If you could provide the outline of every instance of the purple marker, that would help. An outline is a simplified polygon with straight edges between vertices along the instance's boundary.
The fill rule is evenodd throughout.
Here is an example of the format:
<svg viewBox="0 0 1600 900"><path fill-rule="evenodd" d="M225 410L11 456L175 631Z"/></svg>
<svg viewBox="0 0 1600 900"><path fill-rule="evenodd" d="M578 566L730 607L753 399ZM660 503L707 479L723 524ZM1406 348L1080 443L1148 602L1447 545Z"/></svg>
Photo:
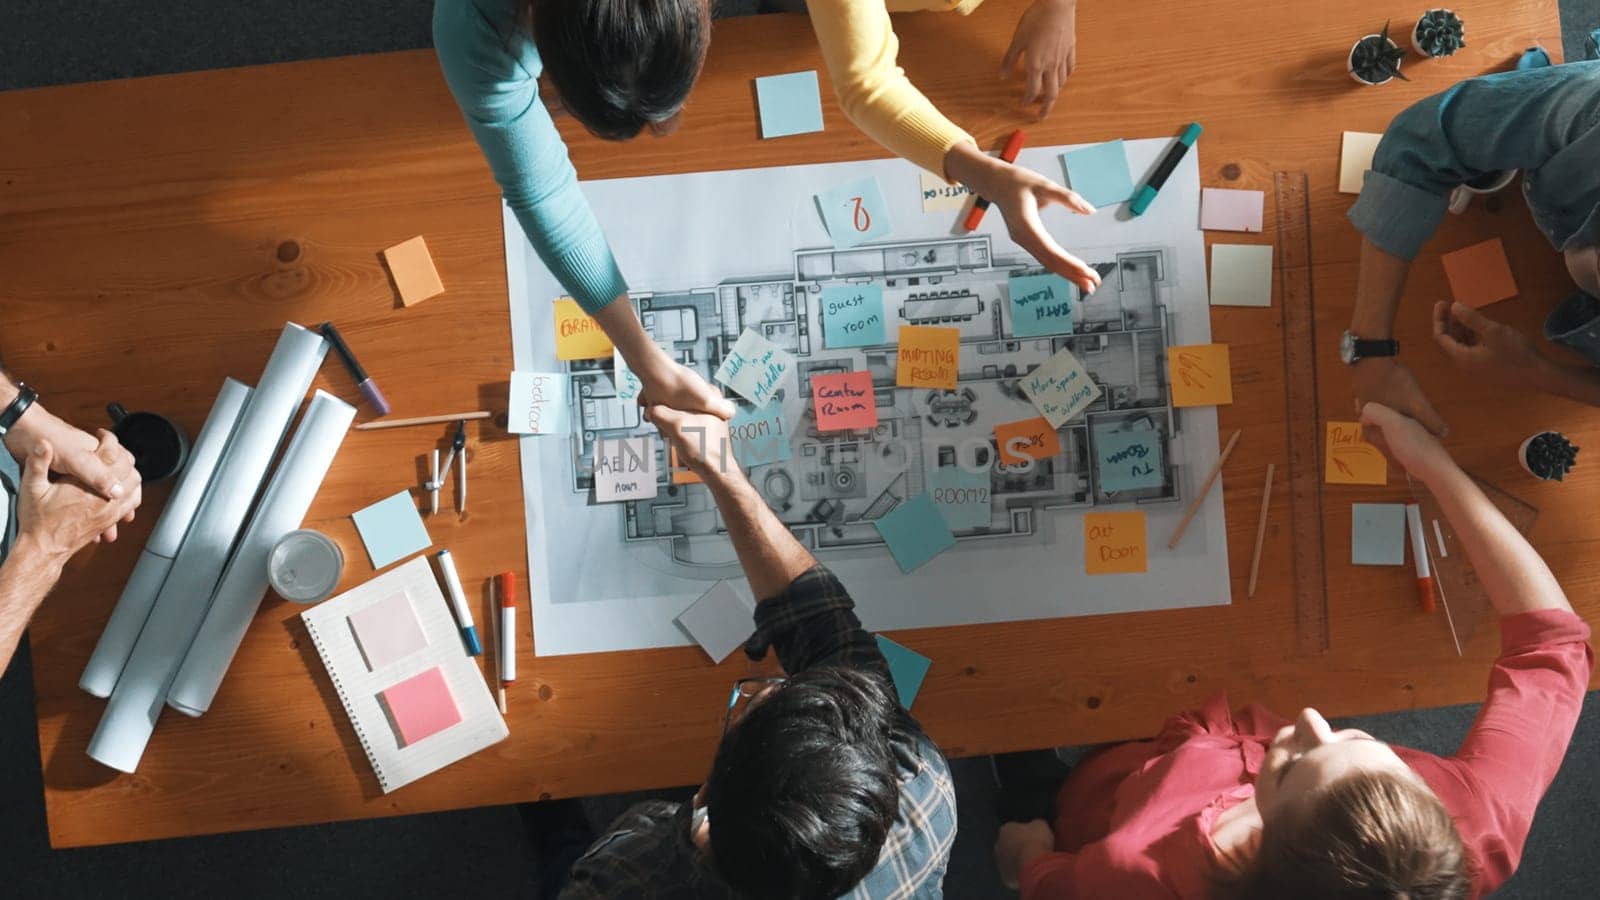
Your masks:
<svg viewBox="0 0 1600 900"><path fill-rule="evenodd" d="M335 327L331 322L324 322L320 327L321 334L329 341L348 369L357 383L359 391L378 416L388 415L391 407L374 381L369 377Z"/></svg>

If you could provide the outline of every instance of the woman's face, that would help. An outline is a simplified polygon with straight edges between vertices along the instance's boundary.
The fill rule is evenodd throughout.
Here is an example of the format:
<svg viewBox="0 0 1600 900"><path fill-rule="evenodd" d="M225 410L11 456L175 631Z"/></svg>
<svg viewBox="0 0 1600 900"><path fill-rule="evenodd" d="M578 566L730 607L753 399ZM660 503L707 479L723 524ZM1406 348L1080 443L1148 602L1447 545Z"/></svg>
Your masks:
<svg viewBox="0 0 1600 900"><path fill-rule="evenodd" d="M1296 808L1319 789L1357 772L1386 770L1413 777L1412 771L1388 745L1357 729L1334 730L1315 709L1303 709L1295 723L1280 730L1268 748L1256 784L1255 799L1264 824Z"/></svg>

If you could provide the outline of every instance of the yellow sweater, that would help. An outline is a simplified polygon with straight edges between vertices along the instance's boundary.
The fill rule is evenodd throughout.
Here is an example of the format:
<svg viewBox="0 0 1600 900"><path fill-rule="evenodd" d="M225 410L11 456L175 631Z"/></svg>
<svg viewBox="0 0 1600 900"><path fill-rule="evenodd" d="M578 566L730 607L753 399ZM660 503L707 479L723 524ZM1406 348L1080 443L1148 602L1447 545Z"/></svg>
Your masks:
<svg viewBox="0 0 1600 900"><path fill-rule="evenodd" d="M889 17L890 12L937 10L969 14L984 0L806 0L809 15L843 111L861 130L898 155L944 178L945 153L958 142L972 140L971 136L946 118L908 79L897 63L898 42Z"/></svg>

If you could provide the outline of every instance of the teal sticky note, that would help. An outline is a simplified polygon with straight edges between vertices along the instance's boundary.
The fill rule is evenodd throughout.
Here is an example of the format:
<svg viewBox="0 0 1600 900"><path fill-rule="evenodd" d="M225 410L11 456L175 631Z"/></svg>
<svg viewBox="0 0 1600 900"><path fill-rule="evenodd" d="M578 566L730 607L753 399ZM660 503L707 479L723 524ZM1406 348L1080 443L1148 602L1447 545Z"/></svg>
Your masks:
<svg viewBox="0 0 1600 900"><path fill-rule="evenodd" d="M774 401L759 409L741 404L729 425L735 459L742 465L747 467L790 460L791 456L791 436L782 416L781 403Z"/></svg>
<svg viewBox="0 0 1600 900"><path fill-rule="evenodd" d="M903 708L910 710L931 666L931 659L880 635L875 635L876 641L887 662L899 701Z"/></svg>
<svg viewBox="0 0 1600 900"><path fill-rule="evenodd" d="M952 530L985 527L991 523L992 512L990 471L986 470L971 471L959 466L946 466L926 476L927 492Z"/></svg>
<svg viewBox="0 0 1600 900"><path fill-rule="evenodd" d="M814 70L757 78L755 82L763 139L824 131L817 74Z"/></svg>
<svg viewBox="0 0 1600 900"><path fill-rule="evenodd" d="M1099 486L1103 492L1111 492L1161 487L1165 479L1162 447L1159 432L1152 429L1128 431L1096 429L1094 438Z"/></svg>
<svg viewBox="0 0 1600 900"><path fill-rule="evenodd" d="M1064 278L1054 274L1014 276L1009 279L1008 290L1013 336L1031 337L1073 333L1073 308L1078 297L1077 288Z"/></svg>
<svg viewBox="0 0 1600 900"><path fill-rule="evenodd" d="M404 490L354 513L352 517L375 570L429 547L432 542L409 491Z"/></svg>
<svg viewBox="0 0 1600 900"><path fill-rule="evenodd" d="M887 344L882 288L874 284L827 285L822 289L819 304L821 308L824 343L827 348L850 348Z"/></svg>
<svg viewBox="0 0 1600 900"><path fill-rule="evenodd" d="M1096 208L1125 202L1133 196L1134 188L1123 140L1114 140L1064 152L1062 156L1071 188Z"/></svg>
<svg viewBox="0 0 1600 900"><path fill-rule="evenodd" d="M955 545L956 540L931 497L925 493L903 502L888 514L875 521L876 527L902 571L909 573Z"/></svg>
<svg viewBox="0 0 1600 900"><path fill-rule="evenodd" d="M848 248L889 235L892 229L886 203L876 178L869 176L837 187L817 195L818 207L834 245L839 248Z"/></svg>
<svg viewBox="0 0 1600 900"><path fill-rule="evenodd" d="M1404 565L1407 528L1404 504L1372 504L1354 503L1352 507L1352 563L1358 565Z"/></svg>

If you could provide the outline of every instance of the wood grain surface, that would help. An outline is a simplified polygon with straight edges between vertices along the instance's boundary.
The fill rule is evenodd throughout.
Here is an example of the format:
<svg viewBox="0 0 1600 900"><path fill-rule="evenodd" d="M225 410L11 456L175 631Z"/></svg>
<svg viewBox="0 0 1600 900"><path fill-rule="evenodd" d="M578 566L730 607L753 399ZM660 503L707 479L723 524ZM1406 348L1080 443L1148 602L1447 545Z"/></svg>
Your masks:
<svg viewBox="0 0 1600 900"><path fill-rule="evenodd" d="M0 94L0 350L54 411L85 425L102 423L106 401L159 411L196 431L225 374L254 381L283 322L335 320L401 416L503 406L511 356L498 192L427 51ZM302 609L268 597L208 716L164 715L137 775L116 775L83 753L103 706L74 685L168 490L157 486L122 540L81 554L30 630L51 842L60 848L695 783L715 750L726 686L751 668L741 657L712 668L697 647L538 660L524 634L506 742L389 796L382 795L296 616ZM1441 617L1419 613L1412 569L1349 566L1350 501L1403 500L1406 488L1325 488L1331 650L1315 658L1295 656L1289 562L1288 490L1274 491L1256 598L1245 596L1265 466L1287 460L1280 310L1215 309L1215 339L1232 344L1236 402L1220 411L1222 433L1245 432L1224 472L1234 593L1229 607L902 632L893 637L935 660L915 711L951 756L1146 736L1170 713L1220 691L1290 713L1306 704L1341 715L1479 700L1497 640L1486 627L1458 660ZM1404 105L1472 74L1503 68L1533 40L1560 47L1555 0L1466 0L1471 45L1454 59L1408 63L1411 82L1360 88L1344 72L1352 40L1412 11L1369 0L1313 8L1265 1L1083 3L1078 67L1051 121L1035 124L1015 105L1021 87L994 77L1023 0L992 0L970 17L921 13L897 18L904 68L941 108L989 147L1022 124L1032 145L1173 135L1194 118L1207 127L1198 149L1203 185L1267 190L1266 234L1209 236L1227 242L1270 242L1274 170L1309 173L1322 417L1349 418L1352 394L1335 350L1352 302L1359 238L1343 217L1353 197L1335 193L1341 130L1380 131ZM1513 451L1528 432L1558 426L1583 446L1600 445L1600 426L1585 408L1458 379L1428 340L1429 305L1447 292L1438 254L1493 234L1503 237L1523 295L1488 311L1532 331L1569 288L1560 259L1536 231L1516 191L1448 220L1415 267L1398 330L1407 358L1454 428L1448 443L1465 466L1543 509L1534 536L1583 613L1595 614L1600 547L1588 530L1600 468L1582 464L1565 484L1540 485L1519 472ZM822 63L804 18L770 16L716 23L714 47L678 134L614 146L561 123L582 178L600 178L884 156L824 97L825 133L761 142L750 79ZM472 503L465 519L443 514L428 523L438 545L449 546L488 616L488 578L504 568L527 573L517 445L487 422L470 429ZM306 521L347 548L346 588L371 576L348 514L419 479L445 428L351 433ZM401 310L378 252L416 234L426 234L447 293ZM332 363L316 384L356 403L355 385Z"/></svg>

